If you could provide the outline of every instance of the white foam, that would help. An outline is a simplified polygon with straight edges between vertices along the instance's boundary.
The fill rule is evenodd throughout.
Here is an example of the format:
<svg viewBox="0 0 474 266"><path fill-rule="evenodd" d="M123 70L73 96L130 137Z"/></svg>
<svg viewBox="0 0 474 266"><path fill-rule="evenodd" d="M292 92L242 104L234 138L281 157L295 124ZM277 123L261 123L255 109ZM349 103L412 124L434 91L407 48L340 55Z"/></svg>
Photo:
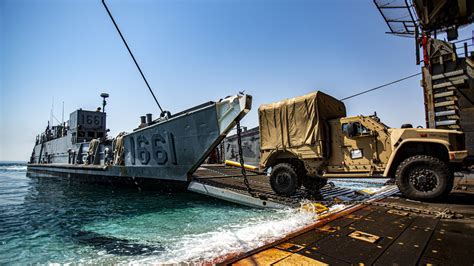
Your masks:
<svg viewBox="0 0 474 266"><path fill-rule="evenodd" d="M289 234L305 227L315 222L318 217L314 213L302 212L297 209L278 210L270 216L254 219L245 224L231 224L223 228L210 232L199 234L193 234L182 237L163 254L156 256L151 256L131 262L139 264L165 264L190 263L203 264L207 262L216 262L216 259L225 257L226 255L247 252L264 245L282 238ZM329 212L337 212L348 206L339 204L331 207Z"/></svg>
<svg viewBox="0 0 474 266"><path fill-rule="evenodd" d="M260 218L254 219L245 224L230 224L224 228L221 228L214 231L200 234L194 234L183 236L178 240L163 254L159 256L151 256L134 262L139 264L146 263L175 263L186 262L201 263L207 261L212 261L217 258L222 257L228 254L239 253L249 251L265 244L276 240L283 237L288 234L304 227L314 221L314 215L309 213L305 213L290 209L286 210L277 211L272 215Z"/></svg>
<svg viewBox="0 0 474 266"><path fill-rule="evenodd" d="M316 214L309 212L304 212L299 209L287 209L283 210L276 210L270 211L264 215L250 218L245 222L230 221L226 225L204 233L193 233L182 235L176 231L176 237L170 237L164 246L164 251L156 251L156 255L123 256L100 255L99 257L89 258L81 262L94 263L104 263L112 261L115 263L135 265L148 264L157 265L166 264L190 263L199 265L216 263L230 255L230 256L247 252L282 238L291 233L295 232L315 223L320 218ZM331 207L329 212L334 213L342 210L348 207L348 205L340 204L336 204ZM142 241L137 241L145 244L153 244L153 240L149 239Z"/></svg>
<svg viewBox="0 0 474 266"><path fill-rule="evenodd" d="M5 166L0 166L0 170L7 171L25 171L27 170L27 166L23 165L6 165L8 166L3 165Z"/></svg>

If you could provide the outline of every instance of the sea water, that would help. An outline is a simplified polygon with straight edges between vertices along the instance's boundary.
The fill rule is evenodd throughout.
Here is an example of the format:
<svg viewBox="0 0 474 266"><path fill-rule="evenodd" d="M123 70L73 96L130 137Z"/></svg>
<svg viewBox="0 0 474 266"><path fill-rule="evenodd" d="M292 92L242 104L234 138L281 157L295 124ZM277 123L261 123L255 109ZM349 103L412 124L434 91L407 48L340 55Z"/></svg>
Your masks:
<svg viewBox="0 0 474 266"><path fill-rule="evenodd" d="M233 254L250 250L305 226L313 221L313 215L295 210L274 210L249 208L189 192L167 194L162 192L139 192L135 190L119 189L103 186L70 183L48 178L26 178L26 165L22 163L0 163L0 264L51 263L158 263L201 262L212 261L228 254Z"/></svg>

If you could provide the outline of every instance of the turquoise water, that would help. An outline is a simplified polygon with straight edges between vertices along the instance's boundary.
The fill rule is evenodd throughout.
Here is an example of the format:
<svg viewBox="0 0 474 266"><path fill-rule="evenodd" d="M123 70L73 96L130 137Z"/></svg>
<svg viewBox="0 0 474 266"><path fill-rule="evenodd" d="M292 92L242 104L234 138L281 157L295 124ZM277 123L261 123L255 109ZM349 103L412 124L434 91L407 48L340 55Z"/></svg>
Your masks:
<svg viewBox="0 0 474 266"><path fill-rule="evenodd" d="M158 192L140 192L101 186L73 184L46 178L26 178L26 165L21 163L0 163L0 264L51 263L157 263L202 262L211 261L230 253L246 251L283 236L288 233L309 224L313 216L292 210L270 210L252 209L191 193L180 193L166 194Z"/></svg>

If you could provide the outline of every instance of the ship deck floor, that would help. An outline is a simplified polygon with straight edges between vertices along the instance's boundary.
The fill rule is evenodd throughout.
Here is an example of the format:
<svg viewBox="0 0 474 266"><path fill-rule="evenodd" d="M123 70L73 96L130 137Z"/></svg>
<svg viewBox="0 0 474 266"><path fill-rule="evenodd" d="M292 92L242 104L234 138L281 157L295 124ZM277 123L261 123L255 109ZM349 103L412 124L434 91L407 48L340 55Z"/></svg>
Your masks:
<svg viewBox="0 0 474 266"><path fill-rule="evenodd" d="M467 180L458 181L456 186L458 190L453 191L444 201L430 203L407 200L398 195L384 198L372 204L361 204L336 214L321 219L310 226L302 230L277 241L242 255L234 257L222 263L236 265L319 265L332 264L337 265L362 264L391 265L395 264L404 265L434 264L439 265L474 265L474 259L472 253L474 246L474 175ZM420 210L428 210L434 212L441 212L447 209L457 216L449 218L437 216L433 213L424 215Z"/></svg>

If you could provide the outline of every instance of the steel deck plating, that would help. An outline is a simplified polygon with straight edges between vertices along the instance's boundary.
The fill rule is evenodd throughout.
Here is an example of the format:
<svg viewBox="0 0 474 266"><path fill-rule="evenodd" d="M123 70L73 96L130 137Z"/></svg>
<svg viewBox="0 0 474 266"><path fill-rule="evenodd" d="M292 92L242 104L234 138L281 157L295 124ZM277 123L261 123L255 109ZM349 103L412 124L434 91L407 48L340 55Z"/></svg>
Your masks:
<svg viewBox="0 0 474 266"><path fill-rule="evenodd" d="M296 194L290 197L279 196L272 190L268 181L269 177L262 173L251 171L247 171L247 176L252 193L248 192L239 168L217 165L203 165L194 173L193 180L188 186L188 190L213 197L252 207L263 207L276 208L299 207L302 201L308 199L314 202L321 202L327 205L331 205L339 201L348 201L355 202L368 200L374 196L358 190L329 185L322 188L319 194L313 195L302 189L298 190ZM387 186L386 191L391 190L395 192L395 186Z"/></svg>

